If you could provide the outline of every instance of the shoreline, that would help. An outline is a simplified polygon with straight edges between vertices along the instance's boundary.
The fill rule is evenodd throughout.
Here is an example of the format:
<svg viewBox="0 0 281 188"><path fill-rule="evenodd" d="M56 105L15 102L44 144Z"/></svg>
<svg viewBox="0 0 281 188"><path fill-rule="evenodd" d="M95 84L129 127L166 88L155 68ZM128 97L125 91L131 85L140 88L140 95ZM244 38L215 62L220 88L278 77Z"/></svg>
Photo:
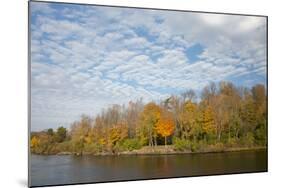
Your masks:
<svg viewBox="0 0 281 188"><path fill-rule="evenodd" d="M123 152L119 154L115 154L118 155L175 155L180 154L197 154L218 153L235 152L246 151L263 150L267 150L267 147L254 147L250 148L232 148L221 150L215 150L197 151L176 151L165 153L150 152L146 153L135 153L129 152L131 153L125 153ZM114 153L113 155L115 155Z"/></svg>
<svg viewBox="0 0 281 188"><path fill-rule="evenodd" d="M108 153L110 152L97 153L83 152L83 154L82 155L77 153L69 152L60 152L56 154L40 154L30 153L32 154L46 156L60 156L64 155L83 156L119 156L124 155L122 156L129 155L173 155L188 154L192 154L217 153L234 152L247 151L264 150L268 150L267 146L246 147L235 147L231 148L215 149L209 149L194 151L189 150L183 151L179 151L175 150L171 147L163 148L165 147L159 146L152 148L151 148L147 146L137 150L119 152L117 153Z"/></svg>

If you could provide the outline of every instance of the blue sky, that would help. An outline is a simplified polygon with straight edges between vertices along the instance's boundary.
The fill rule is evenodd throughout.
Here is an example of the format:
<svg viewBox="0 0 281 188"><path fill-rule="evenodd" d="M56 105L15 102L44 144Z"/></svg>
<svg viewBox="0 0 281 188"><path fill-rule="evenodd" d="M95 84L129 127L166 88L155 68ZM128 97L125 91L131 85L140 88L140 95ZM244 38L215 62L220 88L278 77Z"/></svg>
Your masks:
<svg viewBox="0 0 281 188"><path fill-rule="evenodd" d="M131 100L135 100L141 98L145 101L158 101L172 94L177 94L188 89L200 90L211 81L218 82L222 80L231 81L236 84L249 87L258 83L266 84L266 20L262 17L239 16L171 11L162 11L94 6L31 2L31 97L31 130L39 130L61 126L69 127L70 123L78 119L81 114L96 115L103 109L113 104L126 104Z"/></svg>

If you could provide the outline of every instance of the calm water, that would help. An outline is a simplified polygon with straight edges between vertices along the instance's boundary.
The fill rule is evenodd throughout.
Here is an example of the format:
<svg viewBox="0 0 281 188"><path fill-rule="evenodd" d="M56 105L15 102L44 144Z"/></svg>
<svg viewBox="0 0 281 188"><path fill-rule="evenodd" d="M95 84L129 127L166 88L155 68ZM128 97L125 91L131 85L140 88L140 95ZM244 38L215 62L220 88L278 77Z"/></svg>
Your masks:
<svg viewBox="0 0 281 188"><path fill-rule="evenodd" d="M182 176L191 176L229 173L250 172L256 172L267 171L267 151L261 150L263 151L251 151L220 153L198 154L163 155L122 156L81 156L45 156L31 155L31 185L33 186L57 184L67 184L87 182L95 182L114 181L140 179L160 178Z"/></svg>

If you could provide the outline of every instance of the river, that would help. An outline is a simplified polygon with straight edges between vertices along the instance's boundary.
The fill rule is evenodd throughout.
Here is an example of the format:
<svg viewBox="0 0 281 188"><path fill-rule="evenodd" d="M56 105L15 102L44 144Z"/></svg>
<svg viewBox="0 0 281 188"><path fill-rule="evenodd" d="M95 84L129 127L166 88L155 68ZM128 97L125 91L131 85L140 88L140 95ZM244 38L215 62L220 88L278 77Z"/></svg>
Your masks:
<svg viewBox="0 0 281 188"><path fill-rule="evenodd" d="M267 150L259 150L257 151L244 151L236 152L214 153L162 155L145 155L99 156L73 156L69 155L59 156L54 155L50 156L31 155L31 167L30 171L31 179L31 186L55 185L64 184L86 183L129 180L142 179L161 178L204 175L237 173L254 172L260 172L267 171Z"/></svg>

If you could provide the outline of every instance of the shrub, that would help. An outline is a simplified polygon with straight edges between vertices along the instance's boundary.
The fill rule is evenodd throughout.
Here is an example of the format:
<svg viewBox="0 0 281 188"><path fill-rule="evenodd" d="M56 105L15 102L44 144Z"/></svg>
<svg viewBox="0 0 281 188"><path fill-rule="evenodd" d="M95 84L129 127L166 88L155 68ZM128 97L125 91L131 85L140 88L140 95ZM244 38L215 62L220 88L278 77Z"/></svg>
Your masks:
<svg viewBox="0 0 281 188"><path fill-rule="evenodd" d="M72 145L73 144L69 141L67 141L57 144L57 149L59 152L63 152L72 151L73 150Z"/></svg>
<svg viewBox="0 0 281 188"><path fill-rule="evenodd" d="M189 150L189 149L193 150L191 148L191 144L188 140L182 139L176 137L173 139L173 143L175 150L182 151Z"/></svg>
<svg viewBox="0 0 281 188"><path fill-rule="evenodd" d="M255 139L253 133L249 132L248 132L245 137L244 140L245 145L249 146L253 146L255 142Z"/></svg>
<svg viewBox="0 0 281 188"><path fill-rule="evenodd" d="M137 139L126 139L121 142L117 143L116 148L119 151L130 151L140 149L142 146L141 142Z"/></svg>
<svg viewBox="0 0 281 188"><path fill-rule="evenodd" d="M256 129L254 137L255 137L255 140L258 145L265 145L266 143L266 131L265 126L261 126L257 129Z"/></svg>
<svg viewBox="0 0 281 188"><path fill-rule="evenodd" d="M201 146L205 144L201 142L198 143L194 142L193 142L190 143L190 148L192 152L198 151L198 150L203 147Z"/></svg>
<svg viewBox="0 0 281 188"><path fill-rule="evenodd" d="M236 147L240 144L238 142L239 140L235 138L232 138L228 139L228 140L226 144L226 146L231 147Z"/></svg>
<svg viewBox="0 0 281 188"><path fill-rule="evenodd" d="M102 146L100 144L94 143L88 143L90 144L85 144L83 151L89 153L96 154L102 152Z"/></svg>

